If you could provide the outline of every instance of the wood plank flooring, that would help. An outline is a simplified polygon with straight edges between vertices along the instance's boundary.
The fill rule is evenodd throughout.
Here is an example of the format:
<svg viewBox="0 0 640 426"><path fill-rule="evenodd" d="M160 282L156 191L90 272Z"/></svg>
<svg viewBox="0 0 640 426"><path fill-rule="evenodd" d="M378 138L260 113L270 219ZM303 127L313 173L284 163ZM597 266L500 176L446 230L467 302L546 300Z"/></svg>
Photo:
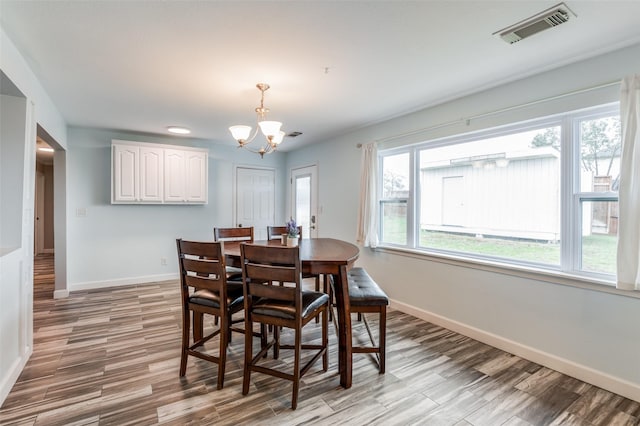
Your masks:
<svg viewBox="0 0 640 426"><path fill-rule="evenodd" d="M640 404L400 312L390 309L388 317L387 373L379 376L371 354L354 354L354 385L347 391L338 385L336 336L331 332L330 370L324 374L318 362L302 381L297 411L290 410L291 383L254 373L249 396L241 395L243 348L243 335L235 334L230 348L224 389L216 391L216 366L194 358L189 359L186 378L179 379L180 331L179 285L175 282L71 293L70 298L53 300L53 256L37 257L34 310L34 353L0 410L0 425L206 425L210 424L311 425L491 425L640 425ZM312 322L304 329L309 339L319 339L319 326ZM291 366L286 350L280 360L268 362ZM354 333L361 339L367 338L363 327Z"/></svg>

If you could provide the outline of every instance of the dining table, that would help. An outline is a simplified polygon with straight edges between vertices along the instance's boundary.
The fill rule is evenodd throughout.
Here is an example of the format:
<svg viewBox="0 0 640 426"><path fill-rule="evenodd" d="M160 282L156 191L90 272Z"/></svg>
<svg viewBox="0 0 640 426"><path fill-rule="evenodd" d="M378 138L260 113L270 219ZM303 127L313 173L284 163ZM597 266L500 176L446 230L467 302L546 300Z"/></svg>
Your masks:
<svg viewBox="0 0 640 426"><path fill-rule="evenodd" d="M334 238L299 239L299 247L302 271L305 274L332 276L333 288L336 301L337 318L340 385L345 388L350 388L352 384L352 332L347 273L359 256L359 248L354 244ZM246 242L224 241L224 252L227 265L241 267L241 260L240 245ZM281 240L265 240L263 241L255 241L251 244L269 246L282 246Z"/></svg>

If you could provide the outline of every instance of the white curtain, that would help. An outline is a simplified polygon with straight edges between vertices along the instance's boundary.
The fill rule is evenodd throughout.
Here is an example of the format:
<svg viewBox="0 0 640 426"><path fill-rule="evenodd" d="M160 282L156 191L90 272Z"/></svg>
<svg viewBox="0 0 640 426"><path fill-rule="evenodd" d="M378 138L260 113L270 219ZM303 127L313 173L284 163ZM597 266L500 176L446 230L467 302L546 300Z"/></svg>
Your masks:
<svg viewBox="0 0 640 426"><path fill-rule="evenodd" d="M620 161L619 208L618 243L617 252L617 288L628 290L640 290L640 132L638 128L640 121L640 74L624 77L621 87L621 100L622 152Z"/></svg>
<svg viewBox="0 0 640 426"><path fill-rule="evenodd" d="M377 224L377 192L376 188L377 182L377 151L376 142L362 145L361 168L360 195L359 205L357 235L356 238L358 243L366 247L370 247L374 248L378 245Z"/></svg>

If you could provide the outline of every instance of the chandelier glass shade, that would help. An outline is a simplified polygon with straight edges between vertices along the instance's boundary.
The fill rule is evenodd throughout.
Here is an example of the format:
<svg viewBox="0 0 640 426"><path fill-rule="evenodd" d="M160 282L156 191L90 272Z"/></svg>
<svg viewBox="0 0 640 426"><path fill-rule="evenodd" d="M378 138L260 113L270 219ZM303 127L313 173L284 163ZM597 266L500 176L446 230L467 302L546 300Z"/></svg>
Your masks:
<svg viewBox="0 0 640 426"><path fill-rule="evenodd" d="M236 125L229 127L232 136L239 144L238 148L243 148L258 154L262 157L266 154L274 152L285 136L285 132L281 130L282 123L277 121L272 121L265 119L269 109L264 106L264 92L269 89L270 85L263 83L259 83L255 86L261 91L261 97L260 106L255 109L257 117L257 125L252 134L252 127L247 125ZM256 149L246 146L254 141L259 132L263 134L267 141L260 148Z"/></svg>

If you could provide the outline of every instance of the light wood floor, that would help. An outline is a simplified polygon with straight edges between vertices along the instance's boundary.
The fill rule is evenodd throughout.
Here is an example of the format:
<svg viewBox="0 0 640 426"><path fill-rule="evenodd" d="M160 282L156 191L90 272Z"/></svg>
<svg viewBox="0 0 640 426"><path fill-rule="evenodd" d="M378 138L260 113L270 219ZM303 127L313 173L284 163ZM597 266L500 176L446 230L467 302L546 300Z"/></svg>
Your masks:
<svg viewBox="0 0 640 426"><path fill-rule="evenodd" d="M347 391L339 386L335 335L331 332L330 370L324 373L319 362L303 379L297 411L289 410L291 385L287 382L254 373L249 395L241 396L243 338L237 333L231 345L224 390L216 391L216 367L204 361L190 358L185 379L178 378L180 335L179 289L177 282L72 293L69 298L53 300L53 257L38 257L34 309L34 353L0 411L0 425L58 425L235 424L287 425L291 424L478 425L640 425L640 404L397 311L389 311L387 374L379 375L370 355L354 354L354 386ZM312 323L304 329L312 340L319 337L318 326ZM289 357L285 351L279 361L269 361L285 365ZM362 329L355 334L365 337Z"/></svg>

